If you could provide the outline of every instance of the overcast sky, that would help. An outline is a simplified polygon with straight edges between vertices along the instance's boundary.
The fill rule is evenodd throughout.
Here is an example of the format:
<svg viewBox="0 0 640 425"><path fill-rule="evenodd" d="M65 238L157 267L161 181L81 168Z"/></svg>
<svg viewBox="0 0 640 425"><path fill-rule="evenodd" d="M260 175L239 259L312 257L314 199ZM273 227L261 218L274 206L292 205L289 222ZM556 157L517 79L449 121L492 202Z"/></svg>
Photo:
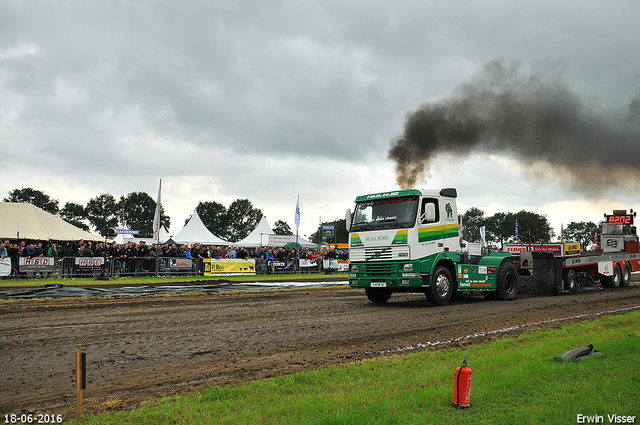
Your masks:
<svg viewBox="0 0 640 425"><path fill-rule="evenodd" d="M88 0L32 1L6 0L0 2L0 198L15 188L33 187L60 201L82 203L104 192L117 198L132 192L148 192L155 200L162 177L162 203L171 220L170 234L177 233L200 201L215 201L225 205L244 197L263 212L272 226L278 219L287 222L295 232L294 215L296 200L300 195L301 236L313 233L320 222L341 218L359 194L397 189L393 160L387 159L391 144L403 134L406 116L422 106L449 99L493 61L518 68L518 76L556 82L593 112L624 114L640 91L640 3L636 1L451 1L267 1L100 2ZM621 179L608 191L576 190L553 165L533 172L511 151L471 148L465 156L444 152L432 160L417 188L457 187L459 213L476 206L489 214L527 210L545 214L557 232L570 221L596 221L613 208L640 208L640 193ZM605 140L600 147L590 144L579 151L598 157L606 147Z"/></svg>

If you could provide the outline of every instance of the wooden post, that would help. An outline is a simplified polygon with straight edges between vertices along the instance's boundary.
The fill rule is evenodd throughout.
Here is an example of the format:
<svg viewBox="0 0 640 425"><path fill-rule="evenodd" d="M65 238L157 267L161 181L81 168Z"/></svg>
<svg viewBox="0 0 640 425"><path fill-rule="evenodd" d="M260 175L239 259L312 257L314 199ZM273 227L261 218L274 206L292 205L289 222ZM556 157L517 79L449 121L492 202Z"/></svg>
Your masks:
<svg viewBox="0 0 640 425"><path fill-rule="evenodd" d="M77 390L77 415L78 419L82 419L83 415L83 387L84 377L83 358L82 345L78 345L76 353L77 366L76 370L77 384L76 386Z"/></svg>

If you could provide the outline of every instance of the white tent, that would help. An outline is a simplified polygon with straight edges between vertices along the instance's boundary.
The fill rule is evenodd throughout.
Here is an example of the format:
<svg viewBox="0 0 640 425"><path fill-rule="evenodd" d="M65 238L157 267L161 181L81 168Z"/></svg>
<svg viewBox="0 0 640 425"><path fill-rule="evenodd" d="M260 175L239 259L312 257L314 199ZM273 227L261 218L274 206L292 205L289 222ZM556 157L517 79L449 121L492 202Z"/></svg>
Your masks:
<svg viewBox="0 0 640 425"><path fill-rule="evenodd" d="M225 246L230 245L230 242L224 240L214 235L205 226L196 211L195 209L193 215L183 229L171 238L175 242L178 244L185 244L200 243L204 245Z"/></svg>
<svg viewBox="0 0 640 425"><path fill-rule="evenodd" d="M264 215L254 230L245 238L232 244L235 246L251 248L262 246L283 246L289 242L296 242L296 235L276 235L271 228L268 223ZM303 247L307 247L311 248L318 246L302 238L298 237L297 242Z"/></svg>
<svg viewBox="0 0 640 425"><path fill-rule="evenodd" d="M83 239L89 241L104 241L103 237L85 231L29 203L18 203L2 202L0 205L0 238L5 239L18 239L68 241L78 241Z"/></svg>

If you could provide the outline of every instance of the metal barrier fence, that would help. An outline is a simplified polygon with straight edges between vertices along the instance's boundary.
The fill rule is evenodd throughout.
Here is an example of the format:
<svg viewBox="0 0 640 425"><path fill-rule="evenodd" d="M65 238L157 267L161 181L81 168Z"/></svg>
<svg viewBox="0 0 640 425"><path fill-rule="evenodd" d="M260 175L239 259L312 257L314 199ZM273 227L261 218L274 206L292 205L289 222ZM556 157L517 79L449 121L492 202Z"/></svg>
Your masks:
<svg viewBox="0 0 640 425"><path fill-rule="evenodd" d="M18 267L18 278L24 279L33 278L115 278L135 276L155 276L216 275L221 272L225 274L232 274L239 270L227 269L227 264L236 260L212 259L199 259L195 260L182 257L118 257L114 258L94 257L75 257L53 258L47 257L25 258L20 257ZM335 270L339 268L337 260L314 261L310 260L276 260L266 261L251 259L238 261L244 261L242 271L250 273L265 274L316 273L331 269Z"/></svg>

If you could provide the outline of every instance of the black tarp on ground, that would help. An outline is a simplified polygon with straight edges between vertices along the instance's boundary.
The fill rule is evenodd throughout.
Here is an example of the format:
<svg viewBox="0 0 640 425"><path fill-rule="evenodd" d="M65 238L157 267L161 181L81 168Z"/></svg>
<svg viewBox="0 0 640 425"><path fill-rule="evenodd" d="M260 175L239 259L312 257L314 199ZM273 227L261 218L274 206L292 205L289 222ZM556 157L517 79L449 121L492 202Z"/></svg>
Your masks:
<svg viewBox="0 0 640 425"><path fill-rule="evenodd" d="M210 293L239 290L255 290L278 289L346 285L348 282L253 282L251 283L221 283L206 285L145 286L119 287L93 287L89 288L58 285L47 285L43 287L37 287L9 290L0 292L0 300L16 300L21 299L44 298L86 297L99 296L135 296L188 293Z"/></svg>
<svg viewBox="0 0 640 425"><path fill-rule="evenodd" d="M595 350L592 344L577 348L558 355L551 360L569 362L582 360L588 358L600 356L607 356L608 354Z"/></svg>

